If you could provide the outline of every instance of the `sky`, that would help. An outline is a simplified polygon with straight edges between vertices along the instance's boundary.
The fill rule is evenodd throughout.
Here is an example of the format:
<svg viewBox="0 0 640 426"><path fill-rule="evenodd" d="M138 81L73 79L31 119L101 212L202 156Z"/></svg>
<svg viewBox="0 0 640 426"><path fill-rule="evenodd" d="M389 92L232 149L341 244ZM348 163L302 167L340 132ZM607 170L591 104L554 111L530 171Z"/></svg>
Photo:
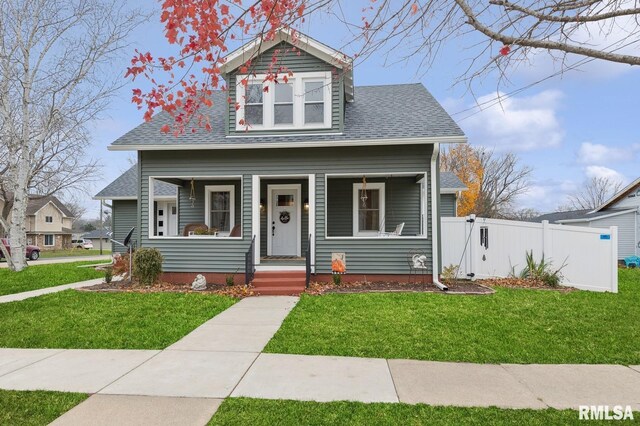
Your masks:
<svg viewBox="0 0 640 426"><path fill-rule="evenodd" d="M519 90L554 74L559 65L542 53L531 58L528 64L510 72L508 84L497 87L497 75L488 75L469 88L462 84L455 84L457 76L463 73L472 55L469 47L475 40L457 38L447 42L430 68L421 67L419 56L404 61L402 48L392 52L382 51L354 67L355 86L421 82L461 126L471 145L483 146L498 152L514 151L522 163L533 169L530 190L518 200L518 207L535 209L542 212L551 211L566 203L566 197L577 189L588 179L595 176L610 176L626 184L640 176L640 68L594 60L579 68L545 80L524 90ZM90 218L99 215L99 203L90 198L96 193L130 167L135 157L135 152L114 152L106 150L109 144L141 123L143 114L130 101L132 88L142 86L139 82L130 82L121 91L103 117L91 125L92 145L89 155L101 162L100 178L87 186L87 194L79 196L88 210L86 217ZM172 53L163 36L158 3L152 0L139 0L138 6L155 12L150 20L140 27L131 37L130 53L136 48L161 56ZM342 48L351 37L345 27L329 14L323 13L311 17L300 30L331 47ZM362 2L354 1L346 13L358 20ZM125 70L130 57L125 55L120 63L113 63L114 70ZM595 44L607 42L589 34L583 40ZM516 90L516 94L495 102L497 94L511 94ZM635 55L640 54L639 48L635 46ZM349 47L343 49L349 55Z"/></svg>

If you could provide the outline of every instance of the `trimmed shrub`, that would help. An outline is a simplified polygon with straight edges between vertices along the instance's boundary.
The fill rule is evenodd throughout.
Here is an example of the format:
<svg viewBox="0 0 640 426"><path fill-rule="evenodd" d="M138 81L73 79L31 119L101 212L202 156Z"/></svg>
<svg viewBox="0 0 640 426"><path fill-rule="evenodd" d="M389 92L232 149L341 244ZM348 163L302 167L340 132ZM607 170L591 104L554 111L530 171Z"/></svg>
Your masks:
<svg viewBox="0 0 640 426"><path fill-rule="evenodd" d="M160 251L154 248L140 248L134 253L133 273L135 278L143 285L150 285L156 283L162 271L163 256L161 255Z"/></svg>

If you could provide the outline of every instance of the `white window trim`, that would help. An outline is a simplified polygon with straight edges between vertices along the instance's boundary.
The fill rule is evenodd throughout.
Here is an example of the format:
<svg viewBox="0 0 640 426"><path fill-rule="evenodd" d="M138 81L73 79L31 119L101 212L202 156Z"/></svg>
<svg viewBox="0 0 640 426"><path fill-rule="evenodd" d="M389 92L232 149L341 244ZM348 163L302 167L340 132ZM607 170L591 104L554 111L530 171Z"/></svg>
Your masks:
<svg viewBox="0 0 640 426"><path fill-rule="evenodd" d="M267 75L237 75L236 100L240 106L236 113L236 131L280 130L311 129L328 129L332 127L332 76L330 71L322 72L296 73L286 82L293 85L293 124L274 124L275 82L271 81L264 81ZM324 82L324 123L304 124L304 82ZM263 125L246 125L244 109L246 91L246 86L241 83L246 79L248 84L261 84L269 89L263 95Z"/></svg>
<svg viewBox="0 0 640 426"><path fill-rule="evenodd" d="M43 240L44 246L47 247L51 247L55 246L55 234L45 234ZM47 235L52 237L52 244L46 244Z"/></svg>
<svg viewBox="0 0 640 426"><path fill-rule="evenodd" d="M366 183L366 189L376 189L380 191L379 202L379 211L380 215L379 220L379 229L376 231L359 231L359 224L360 194L363 187L363 183L353 183L353 236L357 236L361 237L366 236L376 236L385 231L385 219L386 215L385 202L385 183Z"/></svg>
<svg viewBox="0 0 640 426"><path fill-rule="evenodd" d="M204 189L205 197L205 224L209 227L211 227L210 223L211 209L211 198L210 196L212 192L230 192L230 226L228 232L218 232L218 235L223 236L228 236L233 229L235 225L235 185L205 185Z"/></svg>

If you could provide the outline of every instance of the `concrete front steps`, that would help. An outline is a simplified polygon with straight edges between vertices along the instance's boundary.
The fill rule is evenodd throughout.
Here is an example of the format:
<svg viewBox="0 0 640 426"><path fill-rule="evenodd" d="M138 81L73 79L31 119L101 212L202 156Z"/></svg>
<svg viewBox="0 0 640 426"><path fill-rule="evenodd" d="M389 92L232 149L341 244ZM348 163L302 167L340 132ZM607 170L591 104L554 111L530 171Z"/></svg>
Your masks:
<svg viewBox="0 0 640 426"><path fill-rule="evenodd" d="M306 280L306 271L257 271L252 282L256 293L260 295L268 295L297 296L305 290Z"/></svg>

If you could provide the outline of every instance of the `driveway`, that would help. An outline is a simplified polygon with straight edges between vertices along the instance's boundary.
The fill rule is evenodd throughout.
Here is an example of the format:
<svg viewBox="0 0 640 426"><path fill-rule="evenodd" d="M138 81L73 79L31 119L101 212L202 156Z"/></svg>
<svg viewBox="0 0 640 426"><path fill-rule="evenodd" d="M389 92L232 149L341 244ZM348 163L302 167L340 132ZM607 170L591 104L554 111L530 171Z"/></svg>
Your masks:
<svg viewBox="0 0 640 426"><path fill-rule="evenodd" d="M111 254L106 255L90 256L74 256L54 258L42 258L35 261L27 261L28 265L32 266L50 264L64 263L68 263L86 261L92 261L111 262ZM4 260L0 262L0 268L7 268L8 266L7 262Z"/></svg>

